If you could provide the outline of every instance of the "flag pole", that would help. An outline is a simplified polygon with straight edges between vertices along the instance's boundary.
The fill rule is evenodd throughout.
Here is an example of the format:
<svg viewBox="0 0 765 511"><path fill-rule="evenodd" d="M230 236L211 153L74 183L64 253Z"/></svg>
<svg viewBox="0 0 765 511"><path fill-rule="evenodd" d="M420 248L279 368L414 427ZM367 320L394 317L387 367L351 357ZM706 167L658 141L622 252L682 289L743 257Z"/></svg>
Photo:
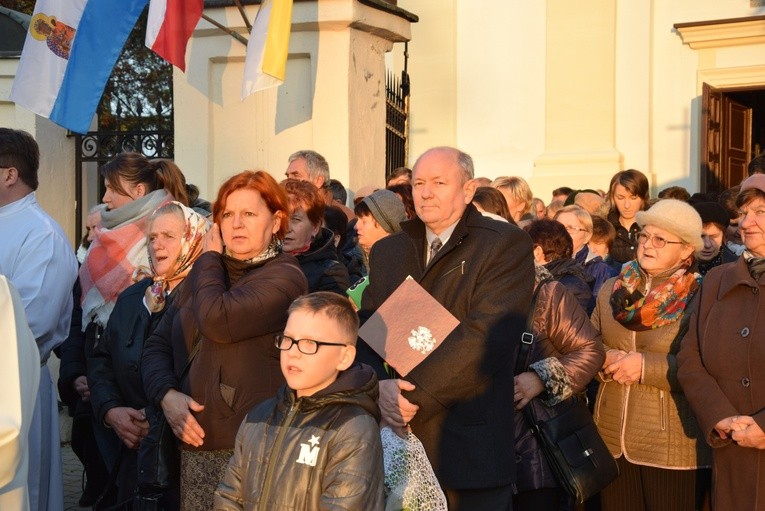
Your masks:
<svg viewBox="0 0 765 511"><path fill-rule="evenodd" d="M240 0L234 0L235 3L241 15L247 29L248 33L249 34L252 30L252 26L245 12L242 4Z"/></svg>
<svg viewBox="0 0 765 511"><path fill-rule="evenodd" d="M213 25L232 36L235 39L246 46L248 45L248 40L242 36L242 35L223 25L217 21L211 18L207 15L203 13L201 17Z"/></svg>

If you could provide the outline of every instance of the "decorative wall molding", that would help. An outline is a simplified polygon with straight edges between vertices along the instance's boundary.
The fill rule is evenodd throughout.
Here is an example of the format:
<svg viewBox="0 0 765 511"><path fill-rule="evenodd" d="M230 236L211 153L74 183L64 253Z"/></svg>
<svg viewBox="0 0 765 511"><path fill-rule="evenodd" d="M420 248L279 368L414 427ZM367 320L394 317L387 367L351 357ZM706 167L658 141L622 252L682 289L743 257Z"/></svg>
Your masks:
<svg viewBox="0 0 765 511"><path fill-rule="evenodd" d="M758 44L765 43L765 16L754 16L756 17L724 19L699 22L678 23L673 26L681 37L684 44L688 44L693 49L714 48Z"/></svg>

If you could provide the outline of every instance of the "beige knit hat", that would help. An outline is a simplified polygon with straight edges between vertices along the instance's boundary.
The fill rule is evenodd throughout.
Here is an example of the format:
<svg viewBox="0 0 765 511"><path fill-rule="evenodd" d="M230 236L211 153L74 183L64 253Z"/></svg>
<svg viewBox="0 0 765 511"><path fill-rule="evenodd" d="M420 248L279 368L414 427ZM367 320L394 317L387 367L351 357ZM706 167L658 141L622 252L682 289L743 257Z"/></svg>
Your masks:
<svg viewBox="0 0 765 511"><path fill-rule="evenodd" d="M702 237L702 221L700 216L693 207L683 201L672 199L662 199L655 203L649 210L637 212L636 221L641 228L650 225L663 229L677 236L684 242L692 246L697 254L704 248Z"/></svg>

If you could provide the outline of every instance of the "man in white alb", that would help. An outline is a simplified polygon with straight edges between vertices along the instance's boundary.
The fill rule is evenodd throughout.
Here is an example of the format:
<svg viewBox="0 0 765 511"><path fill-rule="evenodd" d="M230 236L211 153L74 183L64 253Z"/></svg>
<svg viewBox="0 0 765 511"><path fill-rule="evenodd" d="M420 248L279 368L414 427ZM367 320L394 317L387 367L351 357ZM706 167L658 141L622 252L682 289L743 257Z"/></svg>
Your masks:
<svg viewBox="0 0 765 511"><path fill-rule="evenodd" d="M0 274L5 275L18 291L39 350L41 364L39 392L29 436L29 500L31 510L63 510L63 495L59 424L56 392L46 365L50 352L68 336L73 301L72 288L77 276L77 264L73 249L61 228L38 204L35 194L38 184L39 148L33 137L24 131L0 128L0 241Z"/></svg>

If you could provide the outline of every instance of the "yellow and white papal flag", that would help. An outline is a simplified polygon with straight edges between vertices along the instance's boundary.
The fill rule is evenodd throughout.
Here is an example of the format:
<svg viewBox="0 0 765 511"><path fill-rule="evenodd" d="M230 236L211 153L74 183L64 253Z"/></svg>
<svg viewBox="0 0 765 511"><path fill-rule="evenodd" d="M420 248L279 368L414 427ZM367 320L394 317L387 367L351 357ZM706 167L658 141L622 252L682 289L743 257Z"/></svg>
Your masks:
<svg viewBox="0 0 765 511"><path fill-rule="evenodd" d="M242 89L242 99L255 92L279 85L284 82L289 45L293 0L264 0L256 16L252 29L247 47L244 75Z"/></svg>

